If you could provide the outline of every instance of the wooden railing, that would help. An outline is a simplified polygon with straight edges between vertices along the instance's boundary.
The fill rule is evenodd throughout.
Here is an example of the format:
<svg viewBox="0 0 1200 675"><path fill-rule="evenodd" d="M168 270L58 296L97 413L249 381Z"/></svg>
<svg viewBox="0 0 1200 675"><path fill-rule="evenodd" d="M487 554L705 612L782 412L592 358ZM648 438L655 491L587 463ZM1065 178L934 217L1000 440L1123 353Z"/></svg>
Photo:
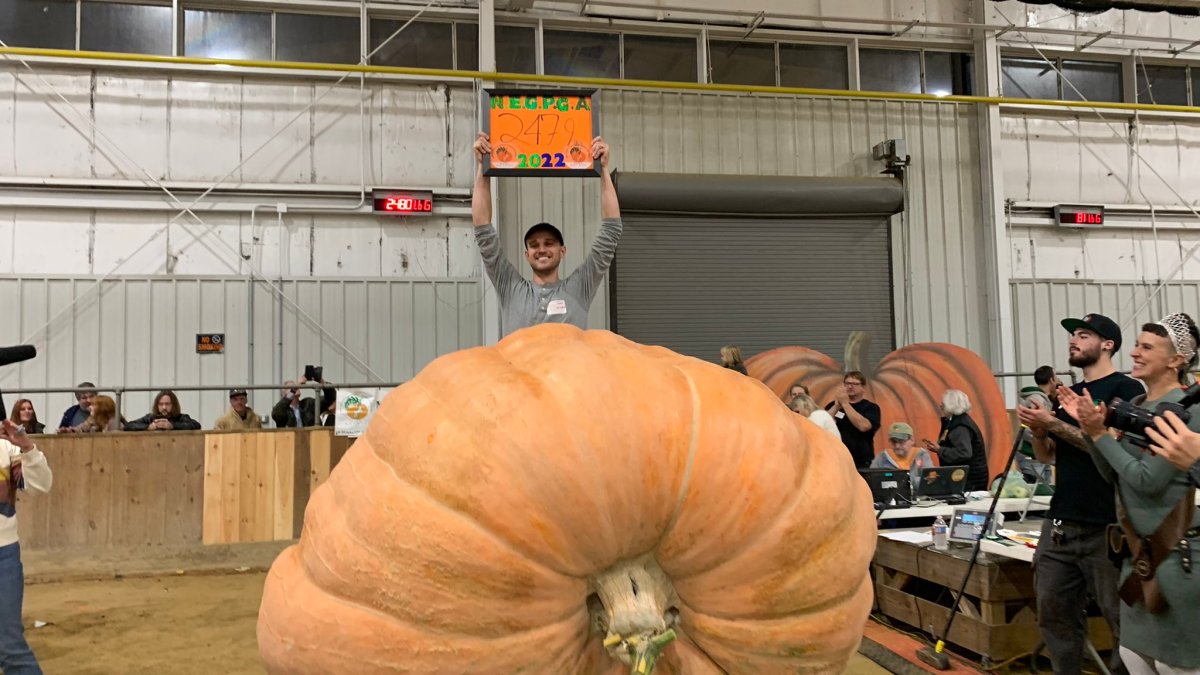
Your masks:
<svg viewBox="0 0 1200 675"><path fill-rule="evenodd" d="M45 453L54 475L52 491L47 495L20 494L17 507L19 534L23 548L31 550L131 548L233 543L297 538L309 496L329 475L354 439L334 436L329 427L298 430L267 430L255 432L158 432L35 436L38 447Z"/></svg>

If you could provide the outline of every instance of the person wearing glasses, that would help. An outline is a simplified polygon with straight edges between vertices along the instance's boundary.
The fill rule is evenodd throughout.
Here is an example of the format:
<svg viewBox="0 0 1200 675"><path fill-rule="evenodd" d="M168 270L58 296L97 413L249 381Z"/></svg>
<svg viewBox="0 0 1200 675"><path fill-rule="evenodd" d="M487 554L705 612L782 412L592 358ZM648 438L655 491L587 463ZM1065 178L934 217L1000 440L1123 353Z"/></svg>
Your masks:
<svg viewBox="0 0 1200 675"><path fill-rule="evenodd" d="M842 386L836 390L834 400L824 407L834 418L843 442L849 450L858 469L868 469L875 457L874 438L881 425L881 411L879 406L865 397L867 380L864 374L858 371L849 371L844 375Z"/></svg>

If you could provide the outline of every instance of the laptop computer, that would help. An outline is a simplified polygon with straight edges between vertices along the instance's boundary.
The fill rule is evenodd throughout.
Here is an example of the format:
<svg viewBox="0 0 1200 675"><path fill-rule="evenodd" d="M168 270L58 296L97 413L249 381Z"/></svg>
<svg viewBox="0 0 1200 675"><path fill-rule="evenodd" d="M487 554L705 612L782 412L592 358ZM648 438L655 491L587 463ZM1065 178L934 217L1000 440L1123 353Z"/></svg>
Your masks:
<svg viewBox="0 0 1200 675"><path fill-rule="evenodd" d="M907 470L877 468L873 469L860 469L859 473L870 486L874 502L877 508L886 505L898 505L911 503L912 499L911 476Z"/></svg>
<svg viewBox="0 0 1200 675"><path fill-rule="evenodd" d="M965 485L969 466L964 465L953 465L949 466L922 468L920 482L917 492L919 497L940 500L950 504L961 504L966 503L965 492Z"/></svg>

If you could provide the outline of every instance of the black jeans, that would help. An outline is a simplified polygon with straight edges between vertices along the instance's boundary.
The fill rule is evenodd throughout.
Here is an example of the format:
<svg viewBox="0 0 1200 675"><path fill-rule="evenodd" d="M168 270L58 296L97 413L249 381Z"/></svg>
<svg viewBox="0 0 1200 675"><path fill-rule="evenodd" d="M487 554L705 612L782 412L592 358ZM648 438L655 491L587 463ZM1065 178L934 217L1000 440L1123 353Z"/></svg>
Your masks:
<svg viewBox="0 0 1200 675"><path fill-rule="evenodd" d="M1084 650L1088 636L1085 612L1090 594L1100 608L1112 632L1114 645L1119 644L1120 602L1118 591L1119 569L1107 558L1104 526L1064 522L1061 526L1065 534L1063 541L1057 544L1052 539L1053 521L1047 518L1044 522L1034 563L1038 620L1042 637L1052 661L1055 675L1077 675L1081 673ZM1119 650L1113 647L1109 668L1113 675L1127 675L1128 671L1120 659Z"/></svg>

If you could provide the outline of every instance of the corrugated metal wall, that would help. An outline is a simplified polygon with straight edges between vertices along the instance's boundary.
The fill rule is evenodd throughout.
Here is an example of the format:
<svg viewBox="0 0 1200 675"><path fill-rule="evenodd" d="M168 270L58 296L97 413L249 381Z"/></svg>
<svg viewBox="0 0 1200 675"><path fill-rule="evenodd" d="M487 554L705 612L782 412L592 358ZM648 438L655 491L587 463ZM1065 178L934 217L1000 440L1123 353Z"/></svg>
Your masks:
<svg viewBox="0 0 1200 675"><path fill-rule="evenodd" d="M605 91L601 96L601 131L613 147L612 168L628 171L811 176L877 176L883 167L869 157L872 145L890 138L906 139L913 162L909 176L911 198L907 208L908 246L900 230L901 218L893 218L893 255L899 342L941 340L967 346L989 358L993 339L987 332L986 278L976 112L970 105L667 92ZM569 267L581 260L599 225L598 185L594 180L502 179L500 183L500 218L505 248L514 264L527 268L520 258L521 235L527 226L544 219L561 225L567 240ZM608 307L603 291L592 306L591 326L607 326ZM911 289L911 331L906 331L904 289ZM854 260L846 260L847 274L853 274ZM804 265L803 252L797 252L796 265Z"/></svg>
<svg viewBox="0 0 1200 675"><path fill-rule="evenodd" d="M1109 282L1033 279L1014 281L1011 285L1018 372L1029 372L1041 365L1050 364L1060 368L1067 368L1067 335L1060 325L1061 319L1093 312L1108 316L1121 325L1125 345L1118 354L1117 367L1123 370L1131 368L1129 357L1132 343L1143 323L1158 320L1167 313L1181 311L1189 313L1193 318L1200 318L1200 281L1184 280L1163 285L1145 282Z"/></svg>
<svg viewBox="0 0 1200 675"><path fill-rule="evenodd" d="M0 322L0 344L14 344L27 339L39 349L38 359L0 369L0 389L70 387L83 380L106 386L172 386L234 384L272 384L301 376L306 364L323 365L328 382L405 381L435 357L482 342L480 281L472 279L295 279L253 284L245 278L183 277L131 277L102 280L96 277L29 278L0 277L0 305L20 309L15 320ZM179 393L185 410L209 427L227 406L225 393ZM72 400L70 394L32 396L41 421L53 425ZM226 333L225 355L198 355L195 351L195 333ZM124 407L127 418L147 413L152 394L129 394ZM252 393L252 405L262 414L267 414L279 391ZM10 405L18 396L9 392L5 400Z"/></svg>
<svg viewBox="0 0 1200 675"><path fill-rule="evenodd" d="M98 69L40 67L31 75L16 64L0 63L0 127L13 133L0 135L0 175L143 180L143 174L132 166L130 159L156 179L178 181L216 181L228 175L227 182L358 185L359 181L360 100L366 105L367 181L374 185L468 187L473 177L471 149L478 101L471 86L371 80L362 92L354 79L332 88L329 81L308 82L248 76L110 72ZM93 122L103 136L90 129ZM70 107L56 97L60 92Z"/></svg>

